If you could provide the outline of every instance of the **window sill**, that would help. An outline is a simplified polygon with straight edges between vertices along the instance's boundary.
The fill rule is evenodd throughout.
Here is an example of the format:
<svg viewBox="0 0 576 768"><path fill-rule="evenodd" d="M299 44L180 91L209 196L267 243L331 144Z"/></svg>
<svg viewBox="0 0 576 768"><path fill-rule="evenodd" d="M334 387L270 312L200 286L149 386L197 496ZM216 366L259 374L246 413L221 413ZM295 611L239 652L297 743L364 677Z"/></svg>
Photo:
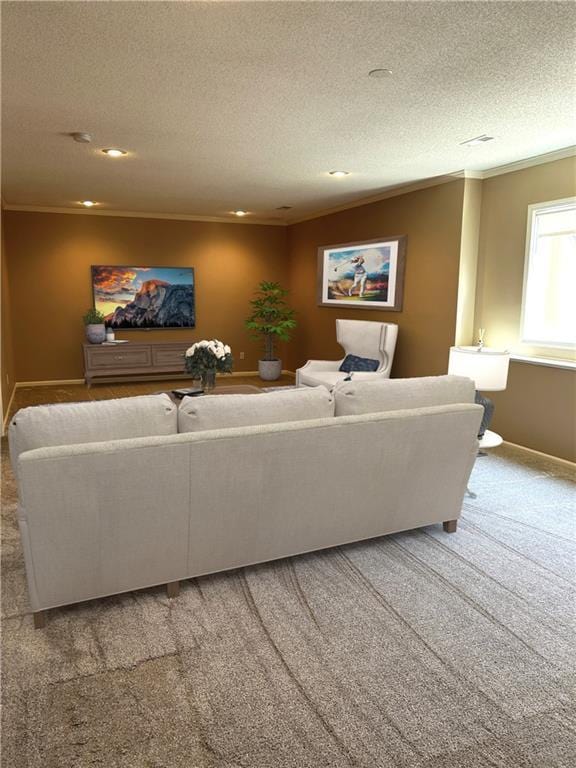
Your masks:
<svg viewBox="0 0 576 768"><path fill-rule="evenodd" d="M515 362L517 362L569 370L576 370L576 361L567 360L556 358L548 358L532 356L527 356L515 354L511 354L510 359Z"/></svg>

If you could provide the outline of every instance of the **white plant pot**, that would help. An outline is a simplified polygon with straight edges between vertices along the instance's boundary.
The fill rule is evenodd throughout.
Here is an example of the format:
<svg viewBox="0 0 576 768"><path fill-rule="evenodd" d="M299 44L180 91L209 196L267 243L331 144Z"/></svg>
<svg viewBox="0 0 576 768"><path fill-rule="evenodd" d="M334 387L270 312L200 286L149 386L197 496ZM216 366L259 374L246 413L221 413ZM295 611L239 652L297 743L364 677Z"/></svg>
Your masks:
<svg viewBox="0 0 576 768"><path fill-rule="evenodd" d="M88 341L93 344L99 344L103 343L106 339L106 331L105 324L103 323L101 324L87 324L85 327L86 337Z"/></svg>
<svg viewBox="0 0 576 768"><path fill-rule="evenodd" d="M274 360L259 360L258 365L260 378L265 381L274 381L280 378L282 371L282 361L278 359Z"/></svg>

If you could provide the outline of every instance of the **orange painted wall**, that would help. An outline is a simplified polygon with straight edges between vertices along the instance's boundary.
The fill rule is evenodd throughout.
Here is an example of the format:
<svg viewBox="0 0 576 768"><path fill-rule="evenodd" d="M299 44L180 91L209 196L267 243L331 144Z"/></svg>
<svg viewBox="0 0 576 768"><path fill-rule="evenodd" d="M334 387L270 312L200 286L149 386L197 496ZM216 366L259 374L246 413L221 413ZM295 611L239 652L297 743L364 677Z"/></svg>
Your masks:
<svg viewBox="0 0 576 768"><path fill-rule="evenodd" d="M328 359L340 356L342 351L335 339L335 319L340 318L393 322L399 324L399 335L392 376L399 377L432 375L446 373L450 345L454 344L460 250L464 181L458 180L313 219L290 227L289 239L291 299L300 319L295 341L291 347L293 367L297 367L310 358ZM396 312L316 306L317 250L319 246L378 238L393 235L407 235L406 267L403 312Z"/></svg>
<svg viewBox="0 0 576 768"><path fill-rule="evenodd" d="M1 291L1 314L0 319L1 341L1 370L2 414L6 414L15 383L15 368L14 361L12 315L10 302L9 275L7 255L7 250L5 246L4 227L4 213L2 210L0 223L1 259L1 271L0 275Z"/></svg>
<svg viewBox="0 0 576 768"><path fill-rule="evenodd" d="M243 326L253 289L261 279L277 280L291 288L290 302L297 311L298 327L291 344L281 349L285 367L293 370L308 358L338 356L341 351L335 340L335 317L381 320L399 323L400 333L394 368L395 377L445 372L449 347L454 338L464 181L456 181L351 209L288 227L120 217L5 211L4 219L15 340L14 371L17 382L82 378L82 315L92 302L90 264L194 266L197 286L197 328L190 331L119 332L123 338L194 339L216 336L231 344L236 358L235 370L256 370L260 349L248 336ZM396 234L408 235L404 305L402 313L316 307L317 246ZM238 352L245 351L247 357L241 362Z"/></svg>
<svg viewBox="0 0 576 768"><path fill-rule="evenodd" d="M197 324L195 329L163 331L124 331L117 336L131 339L196 340L207 337L217 337L230 344L236 357L235 370L256 370L260 349L257 343L250 340L243 326L253 291L261 280L277 280L287 285L289 274L286 256L287 234L285 227L136 218L4 211L4 233L10 279L10 295L14 328L14 363L17 382L82 378L83 372L81 345L84 333L81 317L92 304L90 264L189 266L195 267ZM240 350L246 353L245 361L239 359Z"/></svg>

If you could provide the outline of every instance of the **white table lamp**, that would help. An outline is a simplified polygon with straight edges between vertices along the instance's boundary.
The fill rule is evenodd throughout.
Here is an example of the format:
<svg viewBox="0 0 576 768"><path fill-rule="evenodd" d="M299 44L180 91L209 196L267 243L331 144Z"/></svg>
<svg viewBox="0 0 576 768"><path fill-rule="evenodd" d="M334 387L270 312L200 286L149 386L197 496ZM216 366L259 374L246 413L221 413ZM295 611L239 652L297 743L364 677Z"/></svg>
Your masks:
<svg viewBox="0 0 576 768"><path fill-rule="evenodd" d="M477 390L488 391L500 391L506 389L510 356L509 352L486 347L470 346L450 347L448 374L466 376L474 381Z"/></svg>
<svg viewBox="0 0 576 768"><path fill-rule="evenodd" d="M506 389L510 356L509 352L479 345L480 346L468 346L450 347L448 374L468 377L474 381L476 389L476 402L484 406L484 416L480 429L479 438L482 438L490 423L495 406L491 400L480 395L478 390L487 391L501 391Z"/></svg>

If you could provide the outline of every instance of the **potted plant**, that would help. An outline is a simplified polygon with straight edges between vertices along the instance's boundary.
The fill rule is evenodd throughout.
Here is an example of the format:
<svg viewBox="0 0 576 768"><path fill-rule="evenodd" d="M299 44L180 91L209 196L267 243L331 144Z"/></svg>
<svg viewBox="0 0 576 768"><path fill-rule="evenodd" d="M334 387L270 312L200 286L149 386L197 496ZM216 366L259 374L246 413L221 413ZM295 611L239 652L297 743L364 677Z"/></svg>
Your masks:
<svg viewBox="0 0 576 768"><path fill-rule="evenodd" d="M278 340L289 341L291 336L290 331L296 327L293 309L289 308L285 300L288 291L275 282L262 281L256 293L256 298L251 300L252 312L250 316L246 321L246 326L252 333L252 337L264 342L264 358L259 360L259 372L261 380L270 381L278 380L282 371L282 361L276 357L275 345Z"/></svg>
<svg viewBox="0 0 576 768"><path fill-rule="evenodd" d="M185 369L192 377L202 379L202 389L214 389L216 372L227 373L232 372L233 360L230 347L217 339L205 340L197 342L187 349L185 355Z"/></svg>
<svg viewBox="0 0 576 768"><path fill-rule="evenodd" d="M101 312L94 308L87 310L83 318L85 326L86 337L89 342L95 344L99 344L105 341L106 337L105 321L105 317Z"/></svg>

